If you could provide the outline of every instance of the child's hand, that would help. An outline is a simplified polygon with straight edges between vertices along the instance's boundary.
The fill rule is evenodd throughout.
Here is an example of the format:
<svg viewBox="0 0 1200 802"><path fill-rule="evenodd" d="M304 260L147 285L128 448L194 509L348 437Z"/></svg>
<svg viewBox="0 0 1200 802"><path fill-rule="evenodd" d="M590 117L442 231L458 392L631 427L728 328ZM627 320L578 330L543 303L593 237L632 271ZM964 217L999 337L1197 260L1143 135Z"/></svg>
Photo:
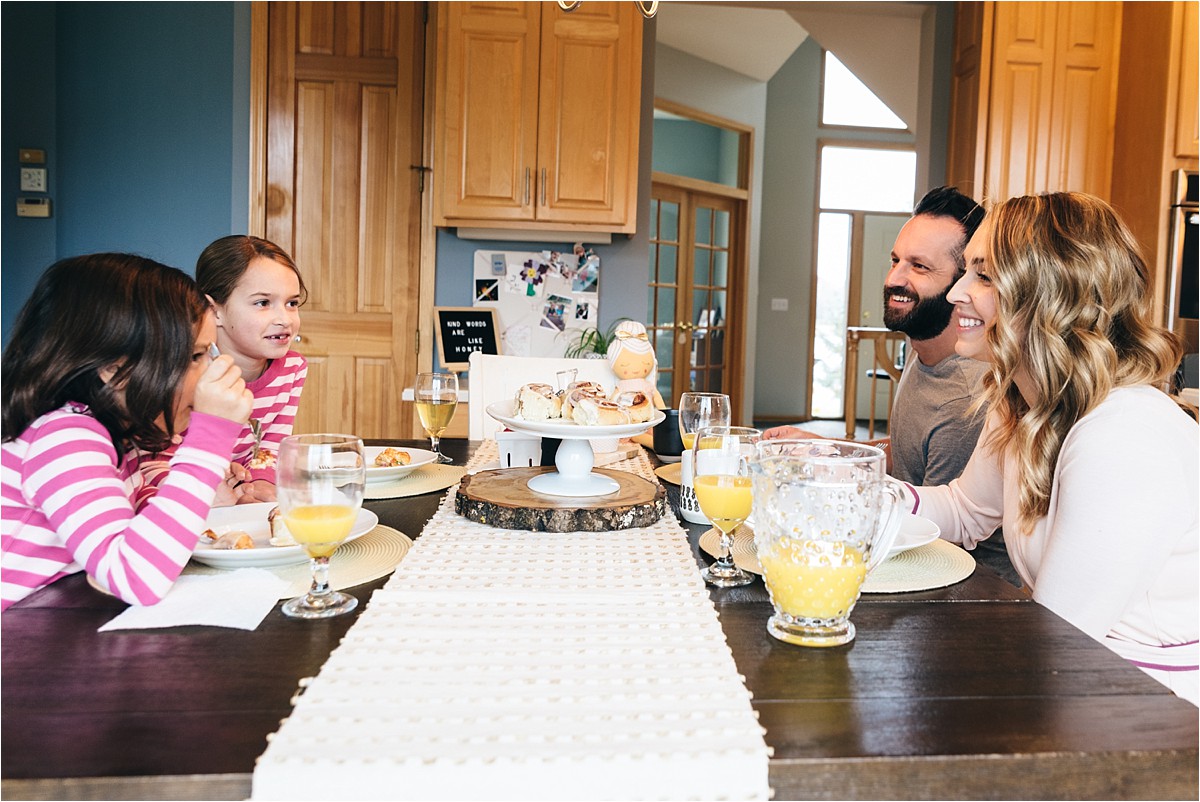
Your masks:
<svg viewBox="0 0 1200 802"><path fill-rule="evenodd" d="M242 504L248 503L273 502L277 501L275 485L262 479L242 484L238 489L242 493L237 503Z"/></svg>
<svg viewBox="0 0 1200 802"><path fill-rule="evenodd" d="M240 369L235 365L231 356L223 355L212 361L197 381L192 409L236 422L246 424L253 408L253 396L242 379Z"/></svg>
<svg viewBox="0 0 1200 802"><path fill-rule="evenodd" d="M250 477L250 471L240 464L232 461L223 480L217 487L213 505L215 507L232 506L242 502L244 494L243 485Z"/></svg>

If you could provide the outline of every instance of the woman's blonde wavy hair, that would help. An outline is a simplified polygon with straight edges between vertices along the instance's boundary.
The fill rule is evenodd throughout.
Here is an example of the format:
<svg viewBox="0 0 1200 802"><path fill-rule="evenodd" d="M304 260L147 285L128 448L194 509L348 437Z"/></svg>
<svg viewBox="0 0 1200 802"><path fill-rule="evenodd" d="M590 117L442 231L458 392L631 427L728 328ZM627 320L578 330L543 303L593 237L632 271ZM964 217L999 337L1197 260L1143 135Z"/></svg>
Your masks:
<svg viewBox="0 0 1200 802"><path fill-rule="evenodd" d="M983 386L989 408L999 413L1000 425L990 442L1000 454L1010 449L1017 459L1020 530L1030 532L1035 521L1047 514L1054 471L1064 439L1074 424L1100 404L1114 387L1145 385L1163 387L1183 356L1178 337L1154 324L1148 272L1135 239L1106 202L1088 194L1067 192L1013 198L995 206L987 215L985 245L997 299L996 322L987 335L994 365ZM1024 369L1036 389L1036 401L1028 405L1013 382L1017 369Z"/></svg>

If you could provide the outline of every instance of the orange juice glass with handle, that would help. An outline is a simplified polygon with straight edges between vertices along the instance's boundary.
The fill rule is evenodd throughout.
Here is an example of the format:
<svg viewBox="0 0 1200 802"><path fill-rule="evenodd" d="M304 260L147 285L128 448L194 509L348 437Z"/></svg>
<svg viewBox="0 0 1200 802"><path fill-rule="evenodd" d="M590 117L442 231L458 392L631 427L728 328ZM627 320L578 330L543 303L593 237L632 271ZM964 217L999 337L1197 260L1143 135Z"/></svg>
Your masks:
<svg viewBox="0 0 1200 802"><path fill-rule="evenodd" d="M850 618L873 560L872 556L890 529L891 519L899 513L900 492L885 478L886 455L875 447L837 441L807 440L794 442L785 452L760 447L753 465L755 548L774 611L767 624L768 633L780 640L803 646L833 646L848 643L855 638L855 628Z"/></svg>

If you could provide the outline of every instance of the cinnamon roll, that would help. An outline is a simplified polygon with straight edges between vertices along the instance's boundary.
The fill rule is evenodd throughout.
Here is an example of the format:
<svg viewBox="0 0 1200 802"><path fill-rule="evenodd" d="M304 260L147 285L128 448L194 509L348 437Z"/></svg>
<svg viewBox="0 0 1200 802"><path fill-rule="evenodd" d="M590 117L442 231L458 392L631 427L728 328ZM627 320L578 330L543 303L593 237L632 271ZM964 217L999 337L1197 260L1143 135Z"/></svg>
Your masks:
<svg viewBox="0 0 1200 802"><path fill-rule="evenodd" d="M577 424L586 426L599 425L615 425L631 423L630 412L614 401L604 398L589 397L579 397L573 406L572 415L573 419Z"/></svg>
<svg viewBox="0 0 1200 802"><path fill-rule="evenodd" d="M616 391L610 400L614 401L619 407L627 412L631 423L639 423L648 422L653 414L653 405L645 393L638 391Z"/></svg>
<svg viewBox="0 0 1200 802"><path fill-rule="evenodd" d="M516 415L528 421L539 421L560 418L563 401L549 384L539 383L531 383L522 386L517 393L516 402Z"/></svg>

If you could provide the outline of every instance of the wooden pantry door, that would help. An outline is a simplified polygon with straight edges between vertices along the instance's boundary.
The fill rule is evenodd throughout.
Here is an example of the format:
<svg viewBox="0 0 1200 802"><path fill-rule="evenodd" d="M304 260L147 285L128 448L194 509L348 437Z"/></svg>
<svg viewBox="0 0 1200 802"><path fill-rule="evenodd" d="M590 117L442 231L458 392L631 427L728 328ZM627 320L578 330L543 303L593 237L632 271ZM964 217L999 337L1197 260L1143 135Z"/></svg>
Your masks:
<svg viewBox="0 0 1200 802"><path fill-rule="evenodd" d="M378 438L411 437L413 420L400 396L417 372L418 291L420 284L420 172L412 167L422 163L424 3L273 2L254 4L255 63L251 73L266 84L257 91L264 101L252 106L252 127L260 134L252 158L259 189L252 213L266 237L292 254L305 279L310 298L301 311L301 342L295 347L308 358L309 372L296 420L296 432L337 431Z"/></svg>

